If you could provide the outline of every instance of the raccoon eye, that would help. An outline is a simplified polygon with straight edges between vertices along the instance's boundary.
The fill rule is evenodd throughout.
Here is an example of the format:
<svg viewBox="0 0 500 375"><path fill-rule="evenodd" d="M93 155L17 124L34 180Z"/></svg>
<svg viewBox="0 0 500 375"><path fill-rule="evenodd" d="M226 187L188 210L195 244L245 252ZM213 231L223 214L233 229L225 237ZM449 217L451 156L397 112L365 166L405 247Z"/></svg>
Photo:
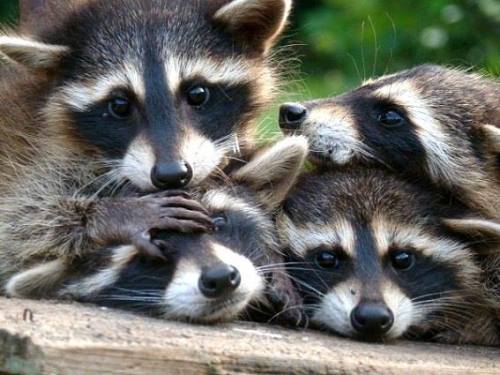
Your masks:
<svg viewBox="0 0 500 375"><path fill-rule="evenodd" d="M128 98L122 96L118 96L108 101L108 112L114 117L121 120L125 119L131 115L132 110L132 106Z"/></svg>
<svg viewBox="0 0 500 375"><path fill-rule="evenodd" d="M388 110L379 114L378 119L379 122L383 125L393 127L399 126L404 124L405 120L404 116L397 111L395 110Z"/></svg>
<svg viewBox="0 0 500 375"><path fill-rule="evenodd" d="M391 254L391 260L393 268L400 271L405 271L411 269L415 263L415 256L412 252L404 251L398 251Z"/></svg>
<svg viewBox="0 0 500 375"><path fill-rule="evenodd" d="M320 268L327 269L331 269L336 268L339 264L339 259L337 255L333 252L329 251L320 251L316 254L315 258L315 262Z"/></svg>
<svg viewBox="0 0 500 375"><path fill-rule="evenodd" d="M207 103L210 97L210 92L208 88L204 86L198 85L194 86L193 86L187 91L186 96L187 103L191 106L196 107L200 107Z"/></svg>
<svg viewBox="0 0 500 375"><path fill-rule="evenodd" d="M228 219L226 215L222 213L220 214L218 214L212 217L212 221L216 231L222 230L221 229L225 226L226 226L228 222Z"/></svg>

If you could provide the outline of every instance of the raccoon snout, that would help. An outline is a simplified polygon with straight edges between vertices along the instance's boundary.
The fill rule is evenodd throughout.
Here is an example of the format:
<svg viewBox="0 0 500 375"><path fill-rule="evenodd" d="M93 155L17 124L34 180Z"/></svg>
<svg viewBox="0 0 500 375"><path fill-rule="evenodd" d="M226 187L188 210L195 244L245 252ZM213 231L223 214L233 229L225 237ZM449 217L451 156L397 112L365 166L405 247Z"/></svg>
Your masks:
<svg viewBox="0 0 500 375"><path fill-rule="evenodd" d="M351 312L351 323L353 327L362 337L373 338L379 338L390 330L394 322L394 316L392 312L385 304L374 302L362 302Z"/></svg>
<svg viewBox="0 0 500 375"><path fill-rule="evenodd" d="M162 163L154 166L151 172L151 180L155 187L162 190L169 189L176 189L186 187L193 178L193 169L187 162L172 162L170 163Z"/></svg>
<svg viewBox="0 0 500 375"><path fill-rule="evenodd" d="M220 265L213 268L208 269L202 272L202 274L199 280L199 289L205 297L213 299L225 296L231 293L237 289L241 283L241 274L235 267L226 265Z"/></svg>
<svg viewBox="0 0 500 375"><path fill-rule="evenodd" d="M290 104L285 104L280 107L279 123L282 130L298 130L301 126L306 118L307 114L307 109L303 105L296 103L288 103Z"/></svg>

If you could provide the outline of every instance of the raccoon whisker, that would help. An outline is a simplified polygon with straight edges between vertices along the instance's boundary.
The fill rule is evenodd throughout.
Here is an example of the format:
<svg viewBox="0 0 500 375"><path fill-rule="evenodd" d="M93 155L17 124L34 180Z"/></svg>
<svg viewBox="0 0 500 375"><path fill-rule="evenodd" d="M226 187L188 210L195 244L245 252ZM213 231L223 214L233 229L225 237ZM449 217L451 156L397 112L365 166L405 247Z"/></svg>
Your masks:
<svg viewBox="0 0 500 375"><path fill-rule="evenodd" d="M296 305L288 307L284 309L277 313L267 320L268 325L270 323L277 318L287 312L294 310L303 309L303 305L301 304L297 305Z"/></svg>
<svg viewBox="0 0 500 375"><path fill-rule="evenodd" d="M111 289L118 291L128 293L132 293L138 295L138 294L145 295L160 295L163 293L161 292L153 289L149 290L137 290L120 287L114 287ZM155 280L163 280L162 278L158 278L148 277L148 279Z"/></svg>
<svg viewBox="0 0 500 375"><path fill-rule="evenodd" d="M247 308L260 313L264 315L266 314L266 312L260 308L254 302L250 302ZM249 319L251 317L248 311L243 312L246 314Z"/></svg>
<svg viewBox="0 0 500 375"><path fill-rule="evenodd" d="M102 298L108 301L116 301L129 302L133 302L150 303L150 304L163 302L163 299L158 297L158 298L143 297L123 296L103 295L98 298Z"/></svg>
<svg viewBox="0 0 500 375"><path fill-rule="evenodd" d="M309 284L304 281L297 278L293 276L288 275L290 279L300 286L301 286L309 290L315 294L320 297L323 297L325 294Z"/></svg>
<svg viewBox="0 0 500 375"><path fill-rule="evenodd" d="M411 299L411 302L417 302L422 299L426 299L434 296L438 296L439 297L443 295L449 294L453 294L459 292L458 290L449 290L447 291L443 291L430 293L422 295L416 297Z"/></svg>
<svg viewBox="0 0 500 375"><path fill-rule="evenodd" d="M307 265L311 263L303 262L282 262L284 263L279 263L267 264L263 266L257 267L258 270L263 269L271 267L283 267L283 269L287 269L289 265Z"/></svg>
<svg viewBox="0 0 500 375"><path fill-rule="evenodd" d="M258 269L259 272L271 272L282 271L287 272L291 270L294 271L303 271L310 272L310 268L289 268L277 267L275 268L268 268Z"/></svg>
<svg viewBox="0 0 500 375"><path fill-rule="evenodd" d="M387 168L389 170L395 170L392 167L380 158L376 156L373 150L368 146L364 144L359 144L354 147L354 151L358 152L360 155L365 157L376 161Z"/></svg>

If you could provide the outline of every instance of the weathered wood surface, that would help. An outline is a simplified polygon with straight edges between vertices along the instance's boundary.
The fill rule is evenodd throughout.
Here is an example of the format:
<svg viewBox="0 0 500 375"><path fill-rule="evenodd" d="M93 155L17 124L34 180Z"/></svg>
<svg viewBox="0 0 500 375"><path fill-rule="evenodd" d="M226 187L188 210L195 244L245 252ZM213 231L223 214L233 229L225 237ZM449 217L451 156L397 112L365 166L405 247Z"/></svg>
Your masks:
<svg viewBox="0 0 500 375"><path fill-rule="evenodd" d="M324 374L444 374L500 374L500 348L457 347L406 342L388 345L365 344L337 338L330 335L313 332L293 331L248 323L213 326L196 326L145 318L130 314L74 304L0 299L0 372L26 374L188 374L195 373L224 374L236 372L266 374L290 373L301 374L319 373Z"/></svg>

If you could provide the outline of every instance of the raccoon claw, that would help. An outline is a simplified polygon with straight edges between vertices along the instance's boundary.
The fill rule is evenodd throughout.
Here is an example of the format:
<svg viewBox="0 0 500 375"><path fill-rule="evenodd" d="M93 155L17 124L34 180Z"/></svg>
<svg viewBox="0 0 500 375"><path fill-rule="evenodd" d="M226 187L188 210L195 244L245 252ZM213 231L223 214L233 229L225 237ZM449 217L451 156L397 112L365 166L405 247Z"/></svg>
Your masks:
<svg viewBox="0 0 500 375"><path fill-rule="evenodd" d="M163 260L167 260L166 259L161 249L157 245L152 242L152 235L148 232L143 232L134 236L132 243L139 251L141 254L156 258L159 258Z"/></svg>
<svg viewBox="0 0 500 375"><path fill-rule="evenodd" d="M167 190L151 195L144 197L151 197L151 196L160 198L177 197L175 196L182 197L188 199L192 199L192 195L188 192L183 190Z"/></svg>
<svg viewBox="0 0 500 375"><path fill-rule="evenodd" d="M290 327L302 327L307 325L307 317L304 310L302 298L299 295L289 278L281 274L275 274L272 281L267 294L267 298L272 305L274 309L278 312L271 321L283 325Z"/></svg>
<svg viewBox="0 0 500 375"><path fill-rule="evenodd" d="M200 212L206 215L209 215L209 213L203 205L197 201L189 197L187 198L184 196L176 196L159 198L158 197L159 203L162 207L169 208L182 208L187 210Z"/></svg>
<svg viewBox="0 0 500 375"><path fill-rule="evenodd" d="M209 220L198 221L194 220L187 219L183 219L172 217L163 217L159 223L155 225L150 229L150 233L158 233L164 231L171 232L175 232L187 234L209 232L213 232L213 223Z"/></svg>
<svg viewBox="0 0 500 375"><path fill-rule="evenodd" d="M301 299L292 296L288 293L281 291L273 290L268 294L268 298L274 309L279 312L271 319L271 322L291 328L295 328L307 326L308 319L304 311Z"/></svg>

